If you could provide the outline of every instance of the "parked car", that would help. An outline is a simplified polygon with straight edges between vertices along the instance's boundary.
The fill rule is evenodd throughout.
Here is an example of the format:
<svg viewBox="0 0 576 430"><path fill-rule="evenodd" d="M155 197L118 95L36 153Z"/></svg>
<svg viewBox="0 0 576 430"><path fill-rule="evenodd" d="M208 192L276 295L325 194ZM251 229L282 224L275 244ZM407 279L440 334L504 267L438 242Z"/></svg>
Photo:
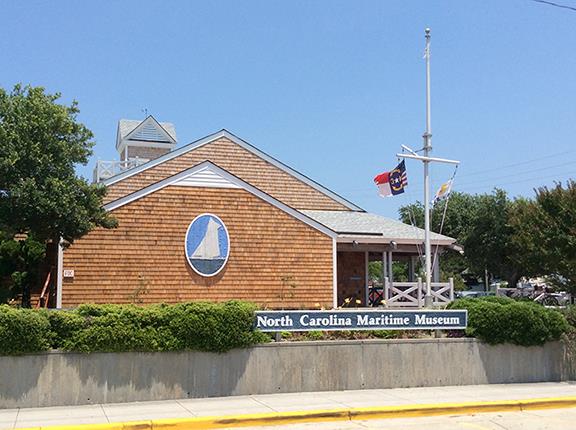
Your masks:
<svg viewBox="0 0 576 430"><path fill-rule="evenodd" d="M462 291L456 291L455 293L455 297L458 298L475 298L487 296L491 296L496 295L492 292L481 291L475 290L466 290Z"/></svg>

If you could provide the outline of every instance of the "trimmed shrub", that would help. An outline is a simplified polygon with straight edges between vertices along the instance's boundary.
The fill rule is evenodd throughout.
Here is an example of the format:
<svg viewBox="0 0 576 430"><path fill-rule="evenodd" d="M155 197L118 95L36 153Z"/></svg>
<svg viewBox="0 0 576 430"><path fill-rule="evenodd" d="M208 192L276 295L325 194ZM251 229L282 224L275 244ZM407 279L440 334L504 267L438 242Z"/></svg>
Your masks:
<svg viewBox="0 0 576 430"><path fill-rule="evenodd" d="M270 337L263 333L252 330L256 305L249 303L237 301L230 301L222 304L202 302L182 303L166 309L169 320L169 328L174 338L174 347L179 350L192 349L221 352L234 348L245 347L258 343L269 341Z"/></svg>
<svg viewBox="0 0 576 430"><path fill-rule="evenodd" d="M514 302L517 301L509 297L499 296L485 296L470 300L477 300L485 302L503 304L501 305L506 305Z"/></svg>
<svg viewBox="0 0 576 430"><path fill-rule="evenodd" d="M270 340L269 336L253 329L255 305L237 301L222 303L186 303L175 305L155 305L144 307L129 305L83 305L71 311L17 309L0 305L0 355L43 351L52 348L78 352L168 351L195 350L223 352L233 348L245 347Z"/></svg>
<svg viewBox="0 0 576 430"><path fill-rule="evenodd" d="M160 351L196 350L222 352L235 348L244 347L269 340L268 336L253 330L254 312L257 306L244 302L233 301L222 303L211 303L195 302L172 305L154 305L146 307L140 307L132 305L83 305L77 308L75 312L83 321L81 329L73 332L61 345L65 350L83 352Z"/></svg>
<svg viewBox="0 0 576 430"><path fill-rule="evenodd" d="M93 306L77 308L76 317L81 319L81 328L70 333L70 337L64 338L61 345L65 350L83 352L160 351L162 342L158 330L159 325L153 309L139 308L132 305L122 306L107 305L100 310Z"/></svg>
<svg viewBox="0 0 576 430"><path fill-rule="evenodd" d="M534 302L519 302L508 298L496 297L489 297L480 299L461 299L449 304L449 309L468 309L468 327L465 332L467 336L475 337L490 344L510 343L524 346L541 345L549 341L558 340L568 329L568 324L562 314L556 310L548 309Z"/></svg>
<svg viewBox="0 0 576 430"><path fill-rule="evenodd" d="M27 353L44 351L50 349L50 342L52 335L49 322L46 316L42 313L27 309L15 309L5 305L0 305L0 354L7 355L15 355Z"/></svg>
<svg viewBox="0 0 576 430"><path fill-rule="evenodd" d="M576 329L576 305L570 305L563 309L562 312L565 317L567 321L573 329Z"/></svg>
<svg viewBox="0 0 576 430"><path fill-rule="evenodd" d="M73 312L42 310L41 312L49 321L51 332L51 347L54 349L59 349L64 346L64 342L68 339L75 333L84 327L84 318Z"/></svg>
<svg viewBox="0 0 576 430"><path fill-rule="evenodd" d="M83 321L81 330L75 332L63 342L62 348L69 351L90 352L153 351L168 351L175 350L175 341L172 333L168 326L170 321L167 311L173 306L163 305L155 305L144 307L140 307L132 305L81 305L74 311Z"/></svg>

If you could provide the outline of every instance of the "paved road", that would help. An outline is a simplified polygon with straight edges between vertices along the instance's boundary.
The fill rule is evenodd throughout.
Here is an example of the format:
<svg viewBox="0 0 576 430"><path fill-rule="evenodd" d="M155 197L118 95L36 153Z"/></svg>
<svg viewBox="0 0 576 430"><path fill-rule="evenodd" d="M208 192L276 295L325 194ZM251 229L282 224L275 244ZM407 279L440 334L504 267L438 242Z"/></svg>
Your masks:
<svg viewBox="0 0 576 430"><path fill-rule="evenodd" d="M99 404L65 407L27 408L0 410L0 429L12 429L24 427L107 423L174 418L185 418L298 411L440 403L508 400L576 396L576 383L535 383L531 384L505 384L465 386L404 388L369 390L236 396L204 399L183 399L149 402L139 402L119 404ZM305 426L291 427L308 429L356 429L360 428L425 429L438 426L432 430L449 429L530 429L543 428L576 430L576 409L564 409L555 411L537 411L519 414L479 415L475 417L447 417L419 418L414 420L392 419L383 421L343 422L328 424L315 423ZM540 423L540 427L512 426L514 422ZM571 426L561 427L564 417L572 418ZM498 426L503 421L508 427Z"/></svg>
<svg viewBox="0 0 576 430"><path fill-rule="evenodd" d="M491 413L463 416L447 416L378 420L323 423L315 423L277 426L255 427L244 427L244 430L362 430L370 429L379 430L493 430L572 430L576 429L576 408L521 412Z"/></svg>

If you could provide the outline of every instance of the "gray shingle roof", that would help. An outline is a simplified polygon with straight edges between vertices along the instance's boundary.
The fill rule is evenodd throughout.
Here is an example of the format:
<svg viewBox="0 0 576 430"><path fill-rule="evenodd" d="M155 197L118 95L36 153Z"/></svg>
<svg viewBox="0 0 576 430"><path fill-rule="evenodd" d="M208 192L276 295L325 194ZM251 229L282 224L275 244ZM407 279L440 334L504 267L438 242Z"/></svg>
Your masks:
<svg viewBox="0 0 576 430"><path fill-rule="evenodd" d="M365 212L343 211L305 210L301 210L301 212L318 222L337 232L342 237L352 236L373 237L380 237L385 241L396 240L420 242L424 240L424 230L389 218L374 214ZM431 233L431 241L438 241L455 242L455 239L435 233Z"/></svg>
<svg viewBox="0 0 576 430"><path fill-rule="evenodd" d="M139 125L146 120L137 120L119 119L119 131L120 139L122 139L135 129ZM174 124L166 122L160 122L160 124L171 137L175 140L177 140L176 135L175 128Z"/></svg>

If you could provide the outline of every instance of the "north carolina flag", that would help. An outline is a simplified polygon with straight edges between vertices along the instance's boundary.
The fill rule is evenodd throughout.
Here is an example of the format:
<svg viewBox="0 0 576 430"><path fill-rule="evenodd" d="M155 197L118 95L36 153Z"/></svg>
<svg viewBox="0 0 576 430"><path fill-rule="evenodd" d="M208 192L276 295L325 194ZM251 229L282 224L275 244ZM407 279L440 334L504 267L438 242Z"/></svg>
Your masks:
<svg viewBox="0 0 576 430"><path fill-rule="evenodd" d="M404 193L404 189L408 184L405 166L405 162L403 161L390 172L385 172L375 177L374 181L378 187L380 196L384 197L396 195Z"/></svg>

